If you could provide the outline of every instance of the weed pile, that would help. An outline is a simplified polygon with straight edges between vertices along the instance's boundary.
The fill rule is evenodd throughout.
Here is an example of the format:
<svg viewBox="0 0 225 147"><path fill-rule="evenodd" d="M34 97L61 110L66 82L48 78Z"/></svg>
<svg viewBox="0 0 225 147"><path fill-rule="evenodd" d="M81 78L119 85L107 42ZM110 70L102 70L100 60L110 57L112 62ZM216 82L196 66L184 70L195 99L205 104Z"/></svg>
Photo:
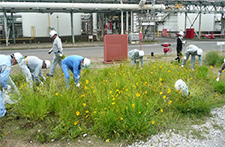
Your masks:
<svg viewBox="0 0 225 147"><path fill-rule="evenodd" d="M182 68L174 62L167 62L157 61L153 63L146 63L143 69L139 69L135 67L131 68L130 63L125 63L115 64L111 67L100 69L82 69L80 82L81 86L77 88L72 77L72 73L70 73L70 90L66 90L63 73L59 69L55 74L53 78L48 78L43 85L36 85L33 90L29 89L22 74L17 74L12 77L20 91L22 99L17 103L6 107L11 107L14 114L32 124L32 129L35 130L30 137L41 142L50 142L52 139L57 140L68 138L76 138L85 134L100 136L103 140L116 139L139 139L144 138L169 128L173 128L181 119L204 116L209 114L211 108L216 104L221 102L219 95L215 92L213 87L215 79L211 68L205 66L199 67L196 64L195 71L189 70L190 64L186 64L186 68ZM176 91L173 84L179 79L185 81L188 86L190 93L189 97L182 96L181 91Z"/></svg>

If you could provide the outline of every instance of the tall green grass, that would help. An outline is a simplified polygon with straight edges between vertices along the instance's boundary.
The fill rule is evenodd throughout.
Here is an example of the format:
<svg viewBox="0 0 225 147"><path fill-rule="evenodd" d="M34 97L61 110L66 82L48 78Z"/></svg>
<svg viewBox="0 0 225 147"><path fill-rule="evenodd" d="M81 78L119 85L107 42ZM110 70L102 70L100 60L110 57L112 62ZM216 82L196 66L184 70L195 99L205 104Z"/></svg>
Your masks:
<svg viewBox="0 0 225 147"><path fill-rule="evenodd" d="M130 67L130 63L125 63L115 64L111 67L102 69L88 69L82 70L81 77L81 86L76 89L71 73L70 86L70 90L66 90L62 72L59 69L53 78L48 78L44 85L37 86L32 90L28 89L24 80L17 83L20 90L22 99L13 107L15 114L21 117L37 124L46 124L38 126L35 127L44 129L44 135L39 132L35 132L32 137L42 142L47 142L52 139L75 138L85 133L92 134L99 136L103 139L140 139L156 133L162 130L173 127L173 124L184 116L187 117L191 115L201 116L208 115L213 105L220 102L212 86L214 83L213 74L211 70L204 66L200 67L196 65L196 69L192 71L188 68L182 68L174 63L158 61L154 63L146 63L143 69L138 69ZM181 92L175 90L174 85L177 79L182 79L187 83L191 95L183 98ZM19 76L13 79L21 79Z"/></svg>

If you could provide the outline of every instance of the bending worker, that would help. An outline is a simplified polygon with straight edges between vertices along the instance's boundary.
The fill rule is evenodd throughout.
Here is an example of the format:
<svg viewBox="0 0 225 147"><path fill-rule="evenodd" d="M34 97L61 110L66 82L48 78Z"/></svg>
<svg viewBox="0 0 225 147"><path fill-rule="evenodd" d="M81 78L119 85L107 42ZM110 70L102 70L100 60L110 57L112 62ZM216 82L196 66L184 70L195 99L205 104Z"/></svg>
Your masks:
<svg viewBox="0 0 225 147"><path fill-rule="evenodd" d="M18 54L16 54L12 56L13 55L9 56L8 54L8 56L0 54L0 84L3 89L3 93L7 93L7 90L10 90L10 86L8 85L8 81L11 70L11 66L17 64L17 59L21 56ZM1 118L6 115L6 110L3 102L1 90L0 91L0 118ZM18 55L20 56L17 56Z"/></svg>
<svg viewBox="0 0 225 147"><path fill-rule="evenodd" d="M219 81L221 75L223 70L225 69L225 59L224 57L224 62L221 67L219 71L218 70L218 75L216 81Z"/></svg>
<svg viewBox="0 0 225 147"><path fill-rule="evenodd" d="M31 75L33 83L34 82L35 82L43 84L43 83L39 78L39 76L43 78L44 82L46 79L42 74L41 69L45 69L49 68L51 64L49 60L44 60L44 61L35 56L25 56L21 62L21 65L24 65L22 69L25 74L25 75L29 75L29 76Z"/></svg>
<svg viewBox="0 0 225 147"><path fill-rule="evenodd" d="M51 54L51 52L54 52L54 58L53 56L52 66L51 66L49 74L46 75L49 76L53 77L54 71L55 73L55 69L57 65L57 62L60 67L62 70L62 58L61 58L63 54L63 51L61 39L59 38L56 31L52 30L50 33L50 38L52 38L54 40L53 45L53 46L49 51L48 53Z"/></svg>
<svg viewBox="0 0 225 147"><path fill-rule="evenodd" d="M69 68L72 73L73 71L73 74L74 80L76 84L76 87L79 87L80 85L79 81L80 79L80 73L81 67L89 68L91 61L87 58L85 58L81 56L75 55L71 55L73 56L67 56L62 62L62 67L65 79L66 87L68 91L69 87Z"/></svg>
<svg viewBox="0 0 225 147"><path fill-rule="evenodd" d="M137 60L140 59L141 63L141 65L142 69L144 64L143 61L144 51L142 50L134 49L128 52L128 56L131 60L131 66L134 66Z"/></svg>
<svg viewBox="0 0 225 147"><path fill-rule="evenodd" d="M184 59L182 63L181 67L185 67L184 66L190 55L191 55L191 66L192 70L194 68L195 60L195 58L196 54L199 58L199 62L201 67L202 65L202 58L203 50L194 45L189 45L186 49Z"/></svg>

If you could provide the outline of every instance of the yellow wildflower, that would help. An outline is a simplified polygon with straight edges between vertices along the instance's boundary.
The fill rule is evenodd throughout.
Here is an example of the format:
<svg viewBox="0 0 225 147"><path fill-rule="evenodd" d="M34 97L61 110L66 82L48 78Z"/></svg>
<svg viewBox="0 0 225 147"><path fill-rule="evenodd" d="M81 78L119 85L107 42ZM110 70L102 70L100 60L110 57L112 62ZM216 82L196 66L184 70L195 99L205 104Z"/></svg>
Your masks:
<svg viewBox="0 0 225 147"><path fill-rule="evenodd" d="M168 70L168 74L169 73L172 71Z"/></svg>
<svg viewBox="0 0 225 147"><path fill-rule="evenodd" d="M93 90L93 93L95 93L95 90Z"/></svg>
<svg viewBox="0 0 225 147"><path fill-rule="evenodd" d="M179 91L180 94L182 94L182 91Z"/></svg>
<svg viewBox="0 0 225 147"><path fill-rule="evenodd" d="M138 93L135 95L138 97L140 97L140 94Z"/></svg>
<svg viewBox="0 0 225 147"><path fill-rule="evenodd" d="M87 79L86 82L87 85L89 83Z"/></svg>
<svg viewBox="0 0 225 147"><path fill-rule="evenodd" d="M160 95L164 94L162 93L164 92L160 92Z"/></svg>
<svg viewBox="0 0 225 147"><path fill-rule="evenodd" d="M86 103L83 103L83 106L86 107Z"/></svg>
<svg viewBox="0 0 225 147"><path fill-rule="evenodd" d="M163 99L166 99L166 95L165 96L164 94Z"/></svg>
<svg viewBox="0 0 225 147"><path fill-rule="evenodd" d="M145 82L144 85L145 87L147 84L147 82Z"/></svg>
<svg viewBox="0 0 225 147"><path fill-rule="evenodd" d="M135 107L135 104L132 104L132 107Z"/></svg>
<svg viewBox="0 0 225 147"><path fill-rule="evenodd" d="M122 116L120 119L121 120L123 120Z"/></svg>
<svg viewBox="0 0 225 147"><path fill-rule="evenodd" d="M149 92L145 91L145 95L146 94Z"/></svg>
<svg viewBox="0 0 225 147"><path fill-rule="evenodd" d="M163 109L160 109L161 112L163 112Z"/></svg>
<svg viewBox="0 0 225 147"><path fill-rule="evenodd" d="M141 111L139 111L139 114L141 114Z"/></svg>
<svg viewBox="0 0 225 147"><path fill-rule="evenodd" d="M85 86L84 89L85 90L89 89Z"/></svg>
<svg viewBox="0 0 225 147"><path fill-rule="evenodd" d="M76 111L76 115L79 116L80 114L80 112L78 111Z"/></svg>
<svg viewBox="0 0 225 147"><path fill-rule="evenodd" d="M160 81L162 81L162 78L160 78Z"/></svg>
<svg viewBox="0 0 225 147"><path fill-rule="evenodd" d="M54 94L57 96L60 94L57 92Z"/></svg>
<svg viewBox="0 0 225 147"><path fill-rule="evenodd" d="M213 66L210 66L210 69L213 69Z"/></svg>
<svg viewBox="0 0 225 147"><path fill-rule="evenodd" d="M89 113L88 109L86 112L87 113Z"/></svg>
<svg viewBox="0 0 225 147"><path fill-rule="evenodd" d="M155 121L152 121L153 126L155 123Z"/></svg>
<svg viewBox="0 0 225 147"><path fill-rule="evenodd" d="M168 104L171 104L172 102L173 101L169 101Z"/></svg>
<svg viewBox="0 0 225 147"><path fill-rule="evenodd" d="M106 140L107 144L110 140L108 139Z"/></svg>
<svg viewBox="0 0 225 147"><path fill-rule="evenodd" d="M149 103L146 103L147 106Z"/></svg>
<svg viewBox="0 0 225 147"><path fill-rule="evenodd" d="M115 105L115 102L112 102L112 105Z"/></svg>
<svg viewBox="0 0 225 147"><path fill-rule="evenodd" d="M74 121L74 125L77 125L79 121L76 121L75 123Z"/></svg>

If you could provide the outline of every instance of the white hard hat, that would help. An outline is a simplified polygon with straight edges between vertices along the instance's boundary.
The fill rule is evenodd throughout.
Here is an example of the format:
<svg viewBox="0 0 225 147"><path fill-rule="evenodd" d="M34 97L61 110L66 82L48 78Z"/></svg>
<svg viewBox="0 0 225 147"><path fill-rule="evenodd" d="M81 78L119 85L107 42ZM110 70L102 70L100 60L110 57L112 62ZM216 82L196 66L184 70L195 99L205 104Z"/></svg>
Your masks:
<svg viewBox="0 0 225 147"><path fill-rule="evenodd" d="M51 38L58 33L54 30L51 30L49 34L50 38Z"/></svg>
<svg viewBox="0 0 225 147"><path fill-rule="evenodd" d="M182 92L182 94L186 95L187 97L189 94L188 88L186 84L183 80L180 79L176 81L175 85L175 89Z"/></svg>
<svg viewBox="0 0 225 147"><path fill-rule="evenodd" d="M90 59L86 58L84 58L84 65L82 65L86 68L89 68L91 62Z"/></svg>
<svg viewBox="0 0 225 147"><path fill-rule="evenodd" d="M50 68L51 62L48 60L46 60L44 61L46 65L46 69Z"/></svg>
<svg viewBox="0 0 225 147"><path fill-rule="evenodd" d="M203 51L200 47L197 51L197 55L201 56L203 52Z"/></svg>
<svg viewBox="0 0 225 147"><path fill-rule="evenodd" d="M181 30L178 34L178 35L183 36L184 36L184 32L182 31Z"/></svg>
<svg viewBox="0 0 225 147"><path fill-rule="evenodd" d="M142 57L144 56L144 51L142 50L139 51L139 56Z"/></svg>
<svg viewBox="0 0 225 147"><path fill-rule="evenodd" d="M19 63L22 57L23 57L21 53L17 52L11 55L11 57L15 58L15 60Z"/></svg>

